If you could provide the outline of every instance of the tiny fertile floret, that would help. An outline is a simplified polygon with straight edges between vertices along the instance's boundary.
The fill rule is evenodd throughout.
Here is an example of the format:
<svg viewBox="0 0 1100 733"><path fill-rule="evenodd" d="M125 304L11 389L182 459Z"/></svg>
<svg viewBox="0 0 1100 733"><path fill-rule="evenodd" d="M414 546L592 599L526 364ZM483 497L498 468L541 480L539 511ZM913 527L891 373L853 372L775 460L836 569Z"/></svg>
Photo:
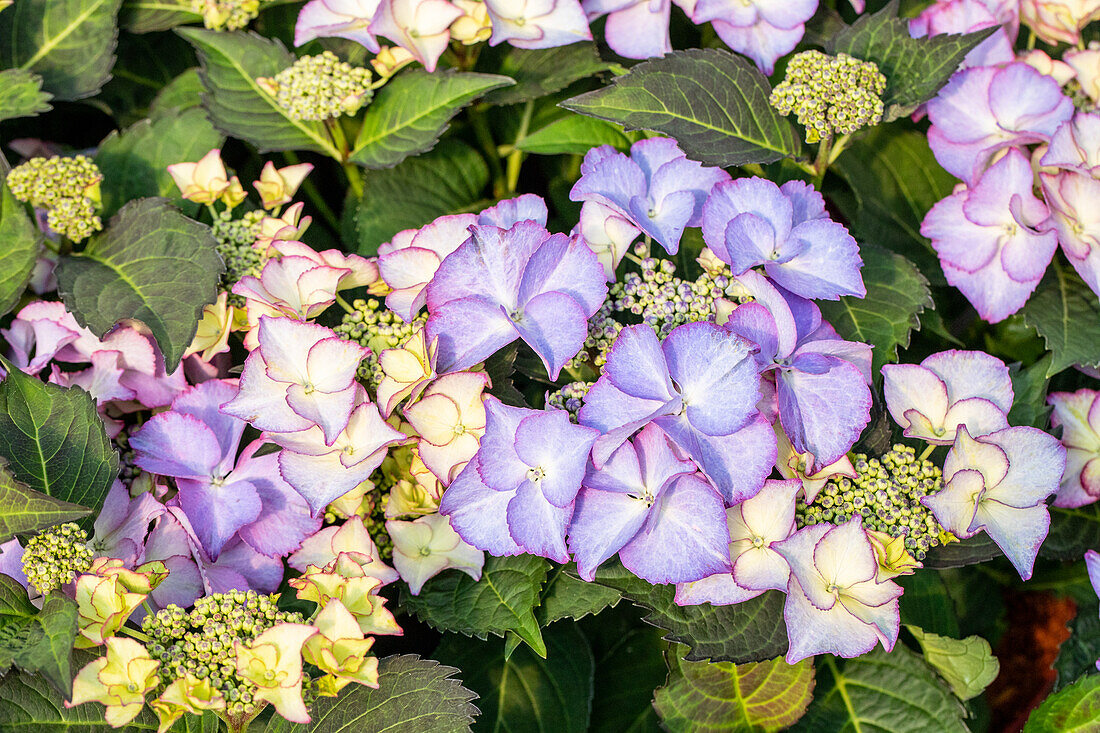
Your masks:
<svg viewBox="0 0 1100 733"><path fill-rule="evenodd" d="M336 118L345 114L354 115L371 97L371 71L363 67L353 67L328 50L318 55L302 57L291 66L278 73L275 77L257 79L258 83L275 98L276 102L294 119L316 121Z"/></svg>
<svg viewBox="0 0 1100 733"><path fill-rule="evenodd" d="M94 552L87 546L88 534L74 523L67 523L50 528L28 540L22 559L23 571L29 582L44 595L67 584L90 567Z"/></svg>
<svg viewBox="0 0 1100 733"><path fill-rule="evenodd" d="M862 61L842 53L834 57L812 49L791 57L783 82L774 89L770 98L771 105L784 115L795 114L797 121L806 128L806 141L812 143L838 135L850 134L864 127L879 124L885 107L880 97L885 90L886 79L873 62Z"/></svg>

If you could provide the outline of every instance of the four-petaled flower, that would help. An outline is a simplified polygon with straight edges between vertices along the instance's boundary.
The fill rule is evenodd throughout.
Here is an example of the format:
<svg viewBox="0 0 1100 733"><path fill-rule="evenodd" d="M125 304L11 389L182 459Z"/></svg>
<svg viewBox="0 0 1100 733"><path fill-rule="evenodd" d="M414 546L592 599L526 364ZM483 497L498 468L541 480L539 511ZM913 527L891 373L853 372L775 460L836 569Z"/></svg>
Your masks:
<svg viewBox="0 0 1100 733"><path fill-rule="evenodd" d="M1077 507L1090 504L1100 499L1100 392L1087 389L1082 389L1072 393L1054 392L1048 396L1047 403L1053 406L1051 420L1052 428L1062 427L1061 442L1067 451L1066 468L1054 505L1062 507Z"/></svg>
<svg viewBox="0 0 1100 733"><path fill-rule="evenodd" d="M393 561L396 569L409 586L409 592L416 596L428 580L447 569L455 569L464 572L476 581L480 579L484 560L484 553L464 541L451 526L450 520L445 516L437 513L421 517L413 521L388 520L385 527L393 542Z"/></svg>

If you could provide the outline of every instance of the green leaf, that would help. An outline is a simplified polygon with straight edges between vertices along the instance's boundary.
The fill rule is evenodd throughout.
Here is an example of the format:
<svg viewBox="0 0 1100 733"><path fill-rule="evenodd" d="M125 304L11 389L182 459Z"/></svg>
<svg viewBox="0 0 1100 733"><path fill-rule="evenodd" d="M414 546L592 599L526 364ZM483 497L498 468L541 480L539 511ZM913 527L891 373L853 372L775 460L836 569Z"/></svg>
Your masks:
<svg viewBox="0 0 1100 733"><path fill-rule="evenodd" d="M915 625L932 632L954 637L958 636L960 632L953 600L948 593L944 582L936 571L929 569L922 569L912 575L902 576L894 579L905 590L900 599L900 611L902 623Z"/></svg>
<svg viewBox="0 0 1100 733"><path fill-rule="evenodd" d="M211 125L202 109L192 107L179 114L155 120L143 120L122 132L112 132L100 145L94 161L105 177L101 185L104 217L112 216L128 201L139 198L159 196L174 199L174 203L192 215L198 211L199 204L183 200L167 169L168 165L179 162L196 161L212 149L221 147L224 139Z"/></svg>
<svg viewBox="0 0 1100 733"><path fill-rule="evenodd" d="M543 659L526 647L518 649L506 660L502 644L496 643L489 647L483 642L451 634L445 636L435 654L442 662L462 669L464 684L478 694L482 712L474 726L475 731L508 731L512 733L587 733L593 692L594 662L588 643L574 624L559 624L545 630L547 653Z"/></svg>
<svg viewBox="0 0 1100 733"><path fill-rule="evenodd" d="M491 104L513 104L539 98L561 90L577 81L610 69L613 65L601 60L594 42L580 42L547 49L525 50L506 45L483 49L478 58L477 70L504 75L515 80L515 85L493 91L485 96L484 101Z"/></svg>
<svg viewBox="0 0 1100 733"><path fill-rule="evenodd" d="M1002 556L1000 549L987 534L983 532L968 539L932 548L928 553L923 563L925 568L946 569L971 565L987 561Z"/></svg>
<svg viewBox="0 0 1100 733"><path fill-rule="evenodd" d="M1100 548L1100 504L1096 503L1076 508L1066 508L1050 506L1051 523L1049 532L1039 551L1041 556L1057 560L1079 560L1085 550Z"/></svg>
<svg viewBox="0 0 1100 733"><path fill-rule="evenodd" d="M0 242L4 243L0 251L0 315L6 314L19 300L24 291L32 273L40 248L41 232L28 215L24 206L11 193L6 184L0 181Z"/></svg>
<svg viewBox="0 0 1100 733"><path fill-rule="evenodd" d="M819 664L815 697L806 714L791 731L799 733L838 733L842 731L888 731L892 733L969 733L964 721L965 709L933 671L921 658L899 644L889 653L878 648L863 656L844 661L841 667L832 655L821 655Z"/></svg>
<svg viewBox="0 0 1100 733"><path fill-rule="evenodd" d="M91 509L54 498L40 492L32 490L17 481L0 461L0 544L8 541L17 534L35 532L61 523L74 521L92 513Z"/></svg>
<svg viewBox="0 0 1100 733"><path fill-rule="evenodd" d="M1036 329L1054 356L1046 375L1051 376L1075 364L1090 366L1100 366L1100 302L1076 272L1055 258L1038 287L1022 310L1025 322Z"/></svg>
<svg viewBox="0 0 1100 733"><path fill-rule="evenodd" d="M51 593L45 598L41 611L32 604L24 587L12 577L0 574L0 674L5 673L12 664L27 672L41 674L59 691L69 698L72 691L72 640L77 632L77 603L61 593Z"/></svg>
<svg viewBox="0 0 1100 733"><path fill-rule="evenodd" d="M221 733L225 728L222 722L214 711L207 710L203 712L201 716L192 714L185 714L169 729L170 733Z"/></svg>
<svg viewBox="0 0 1100 733"><path fill-rule="evenodd" d="M1088 675L1072 685L1049 696L1030 714L1022 733L1087 733L1100 729L1100 675Z"/></svg>
<svg viewBox="0 0 1100 733"><path fill-rule="evenodd" d="M839 301L823 301L819 304L823 315L844 339L867 343L874 347L872 373L877 375L883 364L898 361L897 349L909 347L910 331L920 326L919 316L925 308L933 305L928 282L916 267L904 257L878 246L864 243L859 248L864 261L862 275L867 291L866 298L841 297Z"/></svg>
<svg viewBox="0 0 1100 733"><path fill-rule="evenodd" d="M0 121L22 117L36 116L53 109L48 103L52 98L51 93L42 91L42 78L36 74L20 69L7 69L0 72Z"/></svg>
<svg viewBox="0 0 1100 733"><path fill-rule="evenodd" d="M710 733L752 731L772 732L786 729L800 719L811 701L814 684L814 666L809 658L789 666L781 656L767 661L737 665L727 662L710 663L683 661L674 646L666 656L670 670L666 685L656 690L654 704L666 730L672 733Z"/></svg>
<svg viewBox="0 0 1100 733"><path fill-rule="evenodd" d="M883 121L888 122L911 113L921 104L932 98L947 82L967 54L999 28L993 27L966 34L943 34L917 39L911 38L907 20L898 17L898 1L892 0L876 13L863 15L852 25L833 35L827 47L829 54L845 53L856 58L874 62L887 79L886 89L882 97L885 108Z"/></svg>
<svg viewBox="0 0 1100 733"><path fill-rule="evenodd" d="M674 603L674 585L653 585L632 575L616 559L604 564L596 573L596 582L617 589L632 602L649 610L644 620L667 631L666 639L688 645L692 649L686 657L689 661L709 659L739 663L762 661L785 653L788 645L783 615L784 595L772 590L743 603L720 606L711 605L679 606Z"/></svg>
<svg viewBox="0 0 1100 733"><path fill-rule="evenodd" d="M906 629L916 638L922 649L925 661L929 664L947 681L955 695L962 700L968 700L982 693L997 676L1000 669L999 660L993 655L989 642L979 636L969 636L961 640L924 631L918 627L907 624Z"/></svg>
<svg viewBox="0 0 1100 733"><path fill-rule="evenodd" d="M541 601L536 613L540 626L544 627L560 619L567 618L578 620L592 614L596 614L607 608L615 606L622 597L619 591L597 583L587 582L566 571L565 565L552 571L541 593Z"/></svg>
<svg viewBox="0 0 1100 733"><path fill-rule="evenodd" d="M42 87L58 100L72 101L93 95L109 80L117 41L116 15L122 0L22 0L0 15L0 67L15 68L33 72L42 77Z"/></svg>
<svg viewBox="0 0 1100 733"><path fill-rule="evenodd" d="M453 631L483 639L489 634L501 636L508 631L515 632L543 657L546 653L534 612L550 564L544 559L529 555L507 557L487 557L480 581L475 581L464 573L452 570L443 573L428 581L417 597L402 591L402 604L435 629Z"/></svg>
<svg viewBox="0 0 1100 733"><path fill-rule="evenodd" d="M203 307L216 298L218 278L224 268L209 227L184 216L164 199L148 198L128 202L111 221L107 231L96 237L82 253L62 258L57 270L59 290L67 306L81 323L101 336L122 319L136 319L148 326L164 354L166 371L174 371L195 333Z"/></svg>
<svg viewBox="0 0 1100 733"><path fill-rule="evenodd" d="M202 103L201 97L203 90L200 74L198 68L191 68L181 73L161 88L149 107L149 116L154 122L163 117L179 114L184 110L194 107L200 107Z"/></svg>
<svg viewBox="0 0 1100 733"><path fill-rule="evenodd" d="M638 607L624 603L599 615L586 618L579 624L592 649L596 662L593 702L590 720L590 733L655 733L660 730L658 718L652 704L653 689L665 682L667 670L663 655L666 644L661 638L662 630L641 622Z"/></svg>
<svg viewBox="0 0 1100 733"><path fill-rule="evenodd" d="M342 154L334 145L322 122L291 119L271 96L262 90L255 80L260 77L272 77L294 63L295 59L278 40L270 40L251 32L221 32L191 28L180 28L175 31L196 48L201 65L200 75L206 92L203 97L203 104L214 126L226 135L248 141L262 152L285 150L309 150L340 159Z"/></svg>
<svg viewBox="0 0 1100 733"><path fill-rule="evenodd" d="M359 203L357 215L358 252L365 256L374 255L381 244L403 229L422 227L441 215L476 210L489 180L489 171L482 157L471 147L453 140L444 140L431 152L407 160L393 169L369 171L364 175L364 195Z"/></svg>
<svg viewBox="0 0 1100 733"><path fill-rule="evenodd" d="M562 106L580 113L621 124L628 130L644 129L662 132L674 137L691 159L723 167L751 163L766 163L799 153L801 145L794 127L768 104L771 89L766 78L746 58L716 49L692 49L672 52L662 58L637 64L626 75L615 78L610 86L569 99Z"/></svg>
<svg viewBox="0 0 1100 733"><path fill-rule="evenodd" d="M124 0L120 16L120 25L129 32L139 34L167 30L182 24L200 22L203 16L190 10L191 4L185 0Z"/></svg>
<svg viewBox="0 0 1100 733"><path fill-rule="evenodd" d="M1023 368L1018 362L1009 366L1010 375L1015 397L1008 418L1009 424L1015 426L1028 426L1044 429L1048 424L1049 414L1053 408L1046 403L1047 389L1050 380L1048 374L1053 358L1048 352L1045 356L1029 367Z"/></svg>
<svg viewBox="0 0 1100 733"><path fill-rule="evenodd" d="M431 149L446 130L452 117L473 100L490 90L514 84L508 77L487 74L463 73L448 70L432 73L418 68L405 71L387 83L368 107L349 161L370 168L390 168L408 157Z"/></svg>
<svg viewBox="0 0 1100 733"><path fill-rule="evenodd" d="M95 100L96 106L105 108L116 121L116 127L123 128L135 124L150 115L149 108L159 92L179 75L191 68L197 67L197 59L193 46L174 33L163 32L143 35L126 34L122 37L113 71L113 77L101 90Z"/></svg>
<svg viewBox="0 0 1100 733"><path fill-rule="evenodd" d="M590 117L571 114L565 118L558 119L528 135L517 142L516 147L520 150L530 153L546 155L571 154L584 155L590 148L607 144L622 152L628 151L631 145L631 138L623 132L621 126Z"/></svg>
<svg viewBox="0 0 1100 733"><path fill-rule="evenodd" d="M104 424L90 395L80 388L68 389L41 381L20 371L0 357L7 374L0 383L0 455L8 460L8 467L15 479L33 489L56 499L98 510L118 473L118 456L106 434Z"/></svg>
<svg viewBox="0 0 1100 733"><path fill-rule="evenodd" d="M1059 652L1053 667L1058 674L1054 689L1059 690L1071 684L1083 676L1097 673L1096 663L1100 656L1100 612L1095 602L1091 604L1078 604L1077 614L1067 626L1070 632L1069 638L1062 642Z"/></svg>

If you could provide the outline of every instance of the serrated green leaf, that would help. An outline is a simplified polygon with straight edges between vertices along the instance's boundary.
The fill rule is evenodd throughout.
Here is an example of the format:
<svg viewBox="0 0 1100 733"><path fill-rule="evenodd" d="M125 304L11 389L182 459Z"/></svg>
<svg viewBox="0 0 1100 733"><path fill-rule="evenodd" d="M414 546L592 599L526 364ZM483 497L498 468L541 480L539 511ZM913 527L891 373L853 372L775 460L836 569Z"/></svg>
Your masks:
<svg viewBox="0 0 1100 733"><path fill-rule="evenodd" d="M435 654L442 663L463 669L463 683L478 694L482 711L473 727L474 731L508 731L512 733L587 733L593 692L594 663L587 641L573 624L559 624L545 630L547 653L543 659L525 647L518 648L506 661L501 644L497 643L488 646L483 642L451 634L445 636Z"/></svg>
<svg viewBox="0 0 1100 733"><path fill-rule="evenodd" d="M667 655L669 670L668 683L655 691L654 705L665 729L671 733L711 733L753 731L768 733L787 729L801 718L811 701L814 684L814 666L809 658L789 666L782 657L761 662L737 665L726 662L713 663L683 661L674 646Z"/></svg>
<svg viewBox="0 0 1100 733"><path fill-rule="evenodd" d="M983 532L968 539L939 546L931 549L923 562L924 568L945 569L960 567L984 562L1003 555L999 548L987 534Z"/></svg>
<svg viewBox="0 0 1100 733"><path fill-rule="evenodd" d="M174 371L195 333L203 307L216 298L218 278L224 267L209 227L187 218L163 199L147 198L128 202L111 221L106 232L94 238L82 253L62 258L57 270L59 290L68 308L80 323L102 336L121 319L136 319L148 326L164 355L166 371Z"/></svg>
<svg viewBox="0 0 1100 733"><path fill-rule="evenodd" d="M1025 322L1036 329L1052 353L1052 362L1047 371L1047 376L1052 376L1075 364L1090 366L1100 366L1100 302L1076 272L1056 258L1022 311Z"/></svg>
<svg viewBox="0 0 1100 733"><path fill-rule="evenodd" d="M164 32L142 35L125 34L119 46L112 79L101 89L94 102L96 106L105 107L120 128L128 127L149 116L149 108L158 93L180 74L198 64L194 49L188 42L174 33Z"/></svg>
<svg viewBox="0 0 1100 733"><path fill-rule="evenodd" d="M8 467L15 479L35 490L57 499L98 510L118 473L118 456L106 434L103 422L90 395L80 388L68 389L41 381L20 371L0 357L0 364L8 372L0 383L0 456L8 460Z"/></svg>
<svg viewBox="0 0 1100 733"><path fill-rule="evenodd" d="M390 656L379 660L378 690L353 684L335 698L319 697L311 709L312 723L305 725L292 723L277 715L272 716L263 729L264 733L381 733L467 733L479 709L471 702L478 697L452 676L461 670L411 654Z"/></svg>
<svg viewBox="0 0 1100 733"><path fill-rule="evenodd" d="M887 79L886 89L882 99L886 109L882 121L887 122L909 114L921 104L931 99L948 80L968 53L998 29L993 27L966 34L943 34L917 39L911 37L907 20L898 17L898 1L892 0L876 13L863 15L851 26L839 31L831 37L827 49L830 54L845 53L856 58L874 62Z"/></svg>
<svg viewBox="0 0 1100 733"><path fill-rule="evenodd" d="M610 69L612 65L600 59L595 42L581 42L545 49L522 49L507 45L483 49L478 58L477 70L504 75L515 80L515 85L490 92L484 99L486 103L499 105L520 103L558 92L577 81Z"/></svg>
<svg viewBox="0 0 1100 733"><path fill-rule="evenodd" d="M358 252L366 257L376 254L379 246L403 229L422 227L441 215L475 210L489 181L488 168L481 156L471 147L453 140L444 140L430 152L407 160L393 169L369 171L364 175L364 193L357 210Z"/></svg>
<svg viewBox="0 0 1100 733"><path fill-rule="evenodd" d="M8 541L17 534L35 532L61 523L75 521L92 513L91 509L57 499L31 489L19 483L11 474L6 466L0 460L0 544Z"/></svg>
<svg viewBox="0 0 1100 733"><path fill-rule="evenodd" d="M591 117L572 114L566 117L556 120L517 141L516 148L528 153L548 155L569 154L584 155L590 148L602 145L610 145L622 152L628 151L632 142L630 137L622 130L621 126Z"/></svg>
<svg viewBox="0 0 1100 733"><path fill-rule="evenodd" d="M350 161L368 168L390 168L408 157L431 149L446 130L452 117L473 100L490 90L514 84L508 77L487 74L459 73L449 70L431 73L419 68L405 71L387 83L378 93L367 109L353 150L349 157Z"/></svg>
<svg viewBox="0 0 1100 733"><path fill-rule="evenodd" d="M588 640L596 661L593 702L590 720L590 733L656 733L660 730L659 721L652 705L653 689L664 683L667 673L663 653L667 645L661 638L662 631L641 621L639 607L623 602L615 608L583 620L579 625Z"/></svg>
<svg viewBox="0 0 1100 733"><path fill-rule="evenodd" d="M67 697L72 695L72 640L77 631L77 606L75 601L60 593L52 593L45 598L41 611L31 603L23 586L13 578L0 573L0 674L5 673L12 664L29 673L41 674L59 691Z"/></svg>
<svg viewBox="0 0 1100 733"><path fill-rule="evenodd" d="M947 681L955 695L962 700L968 700L982 693L997 676L1000 669L999 660L993 655L989 642L979 636L969 636L961 640L924 631L917 626L907 625L907 629L916 638L922 649L925 661L930 665Z"/></svg>
<svg viewBox="0 0 1100 733"><path fill-rule="evenodd" d="M1049 532L1039 551L1043 557L1059 560L1079 560L1086 550L1100 548L1100 504L1096 503L1076 508L1050 507L1051 523Z"/></svg>
<svg viewBox="0 0 1100 733"><path fill-rule="evenodd" d="M691 49L670 53L659 59L644 62L633 67L628 74L615 78L610 86L569 99L562 106L580 113L621 124L628 130L646 129L665 133L675 138L691 159L723 167L751 163L766 163L799 153L801 145L794 127L768 104L771 89L766 78L746 58L716 49Z"/></svg>
<svg viewBox="0 0 1100 733"><path fill-rule="evenodd" d="M121 0L22 0L0 15L0 66L34 72L42 78L42 87L58 100L67 101L81 99L94 94L109 80L117 41L116 19Z"/></svg>
<svg viewBox="0 0 1100 733"><path fill-rule="evenodd" d="M862 275L867 291L865 299L843 296L837 301L823 301L819 304L823 315L842 337L848 340L867 343L874 347L872 373L877 375L884 364L897 361L897 348L908 346L911 331L920 326L919 316L925 308L933 305L928 282L917 268L906 258L876 245L861 244L860 251L863 262Z"/></svg>
<svg viewBox="0 0 1100 733"><path fill-rule="evenodd" d="M185 714L169 729L169 733L221 733L225 730L225 726L214 711L206 710L201 715Z"/></svg>
<svg viewBox="0 0 1100 733"><path fill-rule="evenodd" d="M203 104L214 126L226 135L248 141L262 152L285 150L311 150L340 160L342 154L336 148L322 122L291 119L271 96L262 90L255 80L261 77L272 77L293 64L295 59L278 40L270 40L251 32L221 32L190 28L179 28L175 31L197 49L201 65L200 75L206 92L203 96Z"/></svg>
<svg viewBox="0 0 1100 733"><path fill-rule="evenodd" d="M1100 611L1095 603L1078 605L1077 614L1067 626L1070 632L1069 638L1062 642L1053 667L1057 674L1054 690L1059 690L1071 684L1083 676L1097 673L1096 663L1100 656Z"/></svg>
<svg viewBox="0 0 1100 733"><path fill-rule="evenodd" d="M435 629L452 631L484 639L490 634L500 636L509 631L517 633L543 657L546 653L534 613L549 567L545 559L529 555L507 557L487 557L480 580L476 581L460 571L446 571L427 582L417 597L402 591L402 604Z"/></svg>
<svg viewBox="0 0 1100 733"><path fill-rule="evenodd" d="M960 632L954 604L940 575L932 569L922 569L911 575L901 576L894 579L905 590L900 599L900 613L902 623L915 625L931 632L953 637L958 636Z"/></svg>
<svg viewBox="0 0 1100 733"><path fill-rule="evenodd" d="M1030 714L1022 733L1089 733L1100 729L1100 675L1089 675L1069 686L1049 696Z"/></svg>
<svg viewBox="0 0 1100 733"><path fill-rule="evenodd" d="M710 659L714 661L753 662L772 658L787 652L788 642L783 616L784 595L776 591L770 591L743 603L721 606L706 604L691 606L679 606L674 603L674 585L653 585L632 575L615 559L600 567L595 576L596 582L616 589L633 602L649 611L644 620L667 631L666 639L688 645L692 649L686 657L689 661Z"/></svg>
<svg viewBox="0 0 1100 733"><path fill-rule="evenodd" d="M119 18L121 27L130 32L138 34L167 30L183 24L201 22L203 17L199 14L191 11L191 3L187 0L124 0Z"/></svg>
<svg viewBox="0 0 1100 733"><path fill-rule="evenodd" d="M224 139L211 125L202 109L192 108L173 116L141 121L122 132L112 132L100 145L94 161L104 175L101 187L104 217L112 216L127 202L138 198L159 196L171 199L183 210L194 215L200 205L183 199L167 170L167 165L188 161L196 161L212 149L221 147Z"/></svg>
<svg viewBox="0 0 1100 733"><path fill-rule="evenodd" d="M560 619L566 618L577 620L616 605L622 597L617 590L595 583L586 582L566 571L565 565L552 570L541 594L541 601L536 611L536 617L540 625L544 627Z"/></svg>
<svg viewBox="0 0 1100 733"><path fill-rule="evenodd" d="M52 109L49 103L53 95L42 90L42 78L36 74L20 69L6 69L0 72L0 121L22 117L36 116Z"/></svg>
<svg viewBox="0 0 1100 733"><path fill-rule="evenodd" d="M31 220L24 207L11 193L6 184L0 181L0 242L4 243L0 251L0 315L6 314L18 301L24 291L32 273L40 248L41 232Z"/></svg>
<svg viewBox="0 0 1100 733"><path fill-rule="evenodd" d="M853 731L888 731L892 733L967 733L968 729L963 720L966 711L931 668L918 656L899 644L889 653L878 648L863 656L844 661L841 667L831 654L819 657L815 698L802 719L791 730L798 733L835 733Z"/></svg>
<svg viewBox="0 0 1100 733"><path fill-rule="evenodd" d="M1044 429L1048 424L1049 415L1053 408L1046 403L1047 389L1049 382L1048 374L1053 358L1049 353L1029 367L1023 368L1018 362L1009 366L1010 376L1015 397L1008 418L1009 424L1015 426L1028 426Z"/></svg>

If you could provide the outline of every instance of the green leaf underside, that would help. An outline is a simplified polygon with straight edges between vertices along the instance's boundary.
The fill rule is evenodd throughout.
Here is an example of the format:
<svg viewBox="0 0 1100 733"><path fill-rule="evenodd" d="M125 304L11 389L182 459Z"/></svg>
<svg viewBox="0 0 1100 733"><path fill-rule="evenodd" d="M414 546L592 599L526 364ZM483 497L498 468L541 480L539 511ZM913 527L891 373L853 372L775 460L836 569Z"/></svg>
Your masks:
<svg viewBox="0 0 1100 733"><path fill-rule="evenodd" d="M874 347L872 373L877 374L884 364L898 361L897 349L908 347L911 330L920 326L919 316L925 308L933 305L927 281L917 268L906 258L876 245L862 244L859 250L864 261L862 275L867 291L866 298L841 297L839 301L823 301L819 304L824 318L830 322L842 337L848 340L867 343Z"/></svg>
<svg viewBox="0 0 1100 733"><path fill-rule="evenodd" d="M968 729L963 721L965 709L933 671L920 657L898 644L890 654L878 648L863 656L844 661L842 668L834 657L821 655L814 698L805 715L791 730L797 733L820 733L872 731L895 733L967 733Z"/></svg>
<svg viewBox="0 0 1100 733"><path fill-rule="evenodd" d="M41 234L26 212L25 208L11 193L5 184L0 181L0 241L3 245L0 249L0 315L6 314L19 300L31 276L39 250Z"/></svg>
<svg viewBox="0 0 1100 733"><path fill-rule="evenodd" d="M95 94L109 80L117 39L116 19L121 0L21 0L0 15L0 66L34 72L42 78L42 87L58 100L67 101L81 99Z"/></svg>
<svg viewBox="0 0 1100 733"><path fill-rule="evenodd" d="M539 98L559 91L577 81L610 69L612 64L600 60L595 43L579 42L547 49L521 49L506 45L498 46L494 49L483 49L478 58L477 70L501 74L516 80L515 85L491 91L483 99L490 104L513 104Z"/></svg>
<svg viewBox="0 0 1100 733"><path fill-rule="evenodd" d="M1100 504L1093 503L1082 507L1074 508L1050 507L1051 523L1049 532L1039 551L1043 557L1059 560L1079 560L1086 550L1100 548Z"/></svg>
<svg viewBox="0 0 1100 733"><path fill-rule="evenodd" d="M560 619L566 618L578 620L586 616L596 614L607 608L614 607L623 597L617 590L595 583L584 581L561 566L552 570L542 591L540 604L536 610L536 616L540 625L544 627Z"/></svg>
<svg viewBox="0 0 1100 733"><path fill-rule="evenodd" d="M616 559L604 564L596 573L596 582L616 589L634 603L648 610L644 621L667 631L666 639L688 645L692 649L685 659L692 661L708 659L741 663L770 659L785 653L788 645L783 615L784 595L776 591L770 591L743 603L721 606L706 604L691 606L679 606L674 603L674 585L653 585L632 575Z"/></svg>
<svg viewBox="0 0 1100 733"><path fill-rule="evenodd" d="M1008 416L1009 424L1015 426L1029 426L1043 429L1047 426L1048 417L1053 408L1046 403L1049 380L1047 374L1054 358L1049 352L1028 368L1021 368L1020 364L1010 364L1010 376L1015 397Z"/></svg>
<svg viewBox="0 0 1100 733"><path fill-rule="evenodd" d="M8 541L17 534L35 532L61 523L74 521L92 513L91 509L54 498L29 488L17 482L5 466L0 461L0 544Z"/></svg>
<svg viewBox="0 0 1100 733"><path fill-rule="evenodd" d="M8 373L0 383L0 453L8 462L8 467L15 479L32 489L57 499L97 510L118 473L118 456L109 440L93 399L80 388L67 389L41 381L20 371L5 360L1 362Z"/></svg>
<svg viewBox="0 0 1100 733"><path fill-rule="evenodd" d="M930 550L923 563L925 568L946 569L976 564L998 557L1002 556L1000 549L987 534L983 532L968 539L936 547Z"/></svg>
<svg viewBox="0 0 1100 733"><path fill-rule="evenodd" d="M514 84L510 78L497 75L455 72L451 70L430 73L420 69L411 69L400 74L381 89L367 109L350 161L368 168L390 168L408 157L431 149L448 126L452 117L466 105L487 91Z"/></svg>
<svg viewBox="0 0 1100 733"><path fill-rule="evenodd" d="M488 646L482 642L451 634L445 636L435 654L442 663L452 665L463 670L463 683L478 694L481 713L474 726L474 731L508 731L512 733L584 733L588 730L593 691L594 662L588 643L574 624L558 624L544 630L547 649L546 659L541 658L526 647L519 648L505 661L503 644L496 642Z"/></svg>
<svg viewBox="0 0 1100 733"><path fill-rule="evenodd" d="M670 670L666 685L656 690L654 703L665 729L671 733L738 733L742 731L763 731L767 733L784 730L800 719L813 698L814 670L812 661L807 659L790 666L782 657L766 661L746 664L691 662L681 660L674 647L667 656Z"/></svg>
<svg viewBox="0 0 1100 733"><path fill-rule="evenodd" d="M0 675L13 664L27 672L41 674L59 691L67 696L71 696L72 674L72 640L77 631L77 606L75 601L60 593L53 593L46 597L40 611L30 601L24 588L13 578L0 573Z"/></svg>
<svg viewBox="0 0 1100 733"><path fill-rule="evenodd" d="M1100 729L1100 675L1089 675L1069 686L1050 696L1032 712L1023 729L1023 733L1089 733Z"/></svg>
<svg viewBox="0 0 1100 733"><path fill-rule="evenodd" d="M200 14L190 11L190 4L185 0L174 2L170 0L124 0L119 20L122 27L129 32L139 34L167 30L182 24L199 22L203 19Z"/></svg>
<svg viewBox="0 0 1100 733"><path fill-rule="evenodd" d="M210 228L184 216L164 199L146 198L128 202L112 220L106 232L96 237L82 253L62 259L57 271L59 290L67 306L81 323L101 336L123 319L136 319L148 326L164 355L166 372L174 371L195 333L203 307L216 299L218 278L224 268Z"/></svg>
<svg viewBox="0 0 1100 733"><path fill-rule="evenodd" d="M191 28L180 28L175 31L191 43L197 50L201 65L200 75L206 92L203 96L203 104L214 126L226 135L247 141L263 152L285 150L309 150L339 159L340 155L322 122L297 120L288 117L274 99L260 88L255 79L261 77L273 77L296 60L278 40L270 40L252 32L220 32Z"/></svg>
<svg viewBox="0 0 1100 733"><path fill-rule="evenodd" d="M1090 366L1100 365L1100 302L1076 272L1056 258L1022 311L1025 322L1036 329L1054 356L1046 375L1051 376L1075 364Z"/></svg>
<svg viewBox="0 0 1100 733"><path fill-rule="evenodd" d="M947 681L955 695L962 700L968 700L982 693L997 676L1000 666L988 642L980 636L969 636L961 640L926 632L914 626L907 626L908 630L916 637L922 648L925 661L931 666Z"/></svg>
<svg viewBox="0 0 1100 733"><path fill-rule="evenodd" d="M628 130L645 129L662 132L674 137L690 158L708 164L727 166L771 162L800 152L800 142L794 127L768 103L771 90L766 78L745 58L717 49L692 49L684 51L675 51L661 58L635 65L628 74L616 78L610 86L569 99L561 105L580 113L621 124Z"/></svg>
<svg viewBox="0 0 1100 733"><path fill-rule="evenodd" d="M622 152L628 151L631 145L631 139L625 134L620 126L595 118L572 114L566 117L554 121L518 141L516 147L520 150L530 153L546 155L568 154L583 155L591 148L607 144Z"/></svg>
<svg viewBox="0 0 1100 733"><path fill-rule="evenodd" d="M364 195L359 203L357 215L358 253L367 256L375 255L379 246L401 230L422 227L441 215L476 210L489 179L489 170L481 155L464 143L445 139L430 152L404 161L395 168L366 172L363 179Z"/></svg>
<svg viewBox="0 0 1100 733"><path fill-rule="evenodd" d="M20 69L6 69L0 72L0 121L22 117L34 116L51 110L50 101L53 95L42 90L42 79L36 74Z"/></svg>

